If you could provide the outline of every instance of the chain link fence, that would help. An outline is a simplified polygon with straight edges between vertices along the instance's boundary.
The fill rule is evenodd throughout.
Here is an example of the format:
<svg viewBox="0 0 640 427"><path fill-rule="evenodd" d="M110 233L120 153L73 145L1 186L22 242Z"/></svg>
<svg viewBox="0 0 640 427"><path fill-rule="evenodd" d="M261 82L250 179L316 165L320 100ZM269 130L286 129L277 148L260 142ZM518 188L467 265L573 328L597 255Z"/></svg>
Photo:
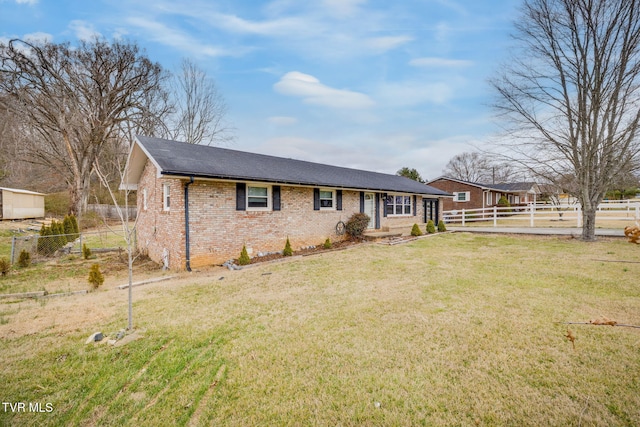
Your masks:
<svg viewBox="0 0 640 427"><path fill-rule="evenodd" d="M24 251L28 252L32 261L41 261L72 254L82 254L82 249L85 244L94 252L101 252L126 248L126 242L122 235L110 230L108 231L89 232L74 234L50 235L40 236L42 235L12 236L11 255L10 260L11 264L17 263L21 252ZM135 246L135 233L134 235L134 248Z"/></svg>

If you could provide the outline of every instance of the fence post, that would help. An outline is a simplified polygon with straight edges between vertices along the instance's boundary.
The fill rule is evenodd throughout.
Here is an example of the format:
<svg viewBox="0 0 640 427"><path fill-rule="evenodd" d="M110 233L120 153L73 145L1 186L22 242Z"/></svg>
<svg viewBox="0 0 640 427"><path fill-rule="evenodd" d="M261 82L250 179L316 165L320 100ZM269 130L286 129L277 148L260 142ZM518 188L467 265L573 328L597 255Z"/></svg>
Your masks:
<svg viewBox="0 0 640 427"><path fill-rule="evenodd" d="M497 227L497 206L494 205L493 208L493 226L496 227Z"/></svg>
<svg viewBox="0 0 640 427"><path fill-rule="evenodd" d="M463 208L461 212L461 222L462 226L465 226L465 209Z"/></svg>
<svg viewBox="0 0 640 427"><path fill-rule="evenodd" d="M581 226L581 206L576 206L575 211L577 215L577 227L580 228Z"/></svg>
<svg viewBox="0 0 640 427"><path fill-rule="evenodd" d="M10 264L13 265L15 262L14 258L15 254L15 243L16 239L15 235L13 236L12 237L11 256L10 260Z"/></svg>
<svg viewBox="0 0 640 427"><path fill-rule="evenodd" d="M535 209L535 205L534 204L530 204L529 208L530 210L530 227L533 228L534 226Z"/></svg>

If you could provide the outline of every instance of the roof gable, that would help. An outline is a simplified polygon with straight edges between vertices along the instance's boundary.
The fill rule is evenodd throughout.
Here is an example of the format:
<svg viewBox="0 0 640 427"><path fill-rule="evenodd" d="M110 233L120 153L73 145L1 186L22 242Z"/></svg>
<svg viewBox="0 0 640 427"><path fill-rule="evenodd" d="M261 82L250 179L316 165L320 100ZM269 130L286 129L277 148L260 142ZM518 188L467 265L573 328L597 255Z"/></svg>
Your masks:
<svg viewBox="0 0 640 427"><path fill-rule="evenodd" d="M450 196L449 193L401 176L334 166L222 148L191 144L156 138L137 136L129 155L126 174L121 187L132 188L136 186L145 164L140 160L145 157L152 161L161 175L234 180L239 181L256 181L308 186L325 186L329 187L411 193L429 195Z"/></svg>

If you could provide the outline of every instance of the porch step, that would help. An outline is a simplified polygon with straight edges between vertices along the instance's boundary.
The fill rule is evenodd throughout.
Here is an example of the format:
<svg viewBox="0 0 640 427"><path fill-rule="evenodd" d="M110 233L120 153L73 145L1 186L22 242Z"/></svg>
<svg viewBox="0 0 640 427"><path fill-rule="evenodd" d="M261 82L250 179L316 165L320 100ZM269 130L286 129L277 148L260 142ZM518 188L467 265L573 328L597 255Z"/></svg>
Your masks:
<svg viewBox="0 0 640 427"><path fill-rule="evenodd" d="M407 236L411 235L411 231L414 224L408 225L385 227L379 230L369 230L364 232L364 236L373 240L396 237ZM417 223L423 233L425 233L426 225L425 223Z"/></svg>
<svg viewBox="0 0 640 427"><path fill-rule="evenodd" d="M385 238L398 237L402 236L402 231L389 231L378 230L374 231L365 231L363 234L364 237L368 239L374 240L381 239Z"/></svg>

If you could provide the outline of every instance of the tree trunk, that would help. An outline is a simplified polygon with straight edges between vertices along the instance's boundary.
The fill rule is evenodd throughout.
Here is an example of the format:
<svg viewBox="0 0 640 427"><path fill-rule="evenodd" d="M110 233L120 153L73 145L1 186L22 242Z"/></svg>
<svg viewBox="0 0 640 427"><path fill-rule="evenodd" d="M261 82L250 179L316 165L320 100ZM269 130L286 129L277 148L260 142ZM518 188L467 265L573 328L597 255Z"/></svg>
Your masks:
<svg viewBox="0 0 640 427"><path fill-rule="evenodd" d="M70 204L69 208L70 212L80 218L86 212L87 208L90 189L90 184L91 170L86 173L74 177L74 183L70 191Z"/></svg>
<svg viewBox="0 0 640 427"><path fill-rule="evenodd" d="M583 224L582 229L582 240L585 241L592 242L596 240L595 233L595 227L597 206L589 204L588 206L583 206L582 213Z"/></svg>

